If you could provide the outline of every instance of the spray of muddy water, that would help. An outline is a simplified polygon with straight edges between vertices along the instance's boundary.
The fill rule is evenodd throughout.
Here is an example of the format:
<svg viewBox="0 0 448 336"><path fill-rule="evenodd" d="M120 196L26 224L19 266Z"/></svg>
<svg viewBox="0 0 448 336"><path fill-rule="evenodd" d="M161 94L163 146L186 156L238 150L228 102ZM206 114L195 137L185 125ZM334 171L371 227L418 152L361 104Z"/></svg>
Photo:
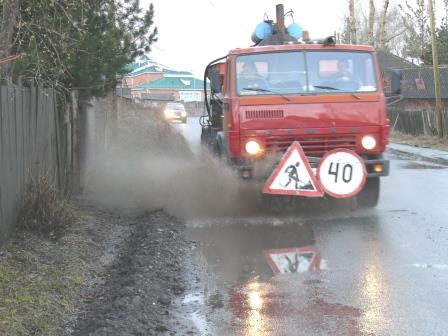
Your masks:
<svg viewBox="0 0 448 336"><path fill-rule="evenodd" d="M162 121L154 111L134 104L119 104L119 123L118 140L113 145L108 144L107 148L91 150L85 171L84 185L87 197L101 204L116 208L149 210L162 207L171 214L185 218L192 218L214 216L226 216L254 212L260 206L257 193L245 189L232 171L216 159L206 154L194 157L185 139L170 125ZM94 125L88 128L95 133L101 128L101 109L108 108L100 105L94 108L96 115ZM94 140L89 146L95 146Z"/></svg>

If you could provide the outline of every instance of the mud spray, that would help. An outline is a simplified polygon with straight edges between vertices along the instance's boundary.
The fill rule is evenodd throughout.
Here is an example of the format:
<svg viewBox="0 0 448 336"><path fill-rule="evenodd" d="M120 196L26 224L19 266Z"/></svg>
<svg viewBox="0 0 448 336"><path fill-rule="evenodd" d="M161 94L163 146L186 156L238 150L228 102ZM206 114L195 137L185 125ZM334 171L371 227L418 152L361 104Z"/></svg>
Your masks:
<svg viewBox="0 0 448 336"><path fill-rule="evenodd" d="M88 149L83 181L86 196L97 203L116 208L149 210L161 208L174 215L188 219L200 217L237 215L256 211L260 206L260 193L254 192L249 186L245 186L225 164L208 154L193 155L184 137L171 125L162 121L156 110L129 103L119 103L119 124L117 141L107 141L107 110L111 107L105 102L96 104L88 114Z"/></svg>

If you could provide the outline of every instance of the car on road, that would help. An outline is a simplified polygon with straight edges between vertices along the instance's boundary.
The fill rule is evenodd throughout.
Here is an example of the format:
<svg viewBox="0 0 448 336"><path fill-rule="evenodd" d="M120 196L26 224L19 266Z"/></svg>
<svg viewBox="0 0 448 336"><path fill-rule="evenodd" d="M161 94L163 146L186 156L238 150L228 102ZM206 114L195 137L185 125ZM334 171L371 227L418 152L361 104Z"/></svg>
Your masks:
<svg viewBox="0 0 448 336"><path fill-rule="evenodd" d="M170 102L168 103L167 103L163 111L163 116L164 120L169 121L178 120L182 122L182 123L186 123L187 121L187 113L185 107L183 103L175 102Z"/></svg>

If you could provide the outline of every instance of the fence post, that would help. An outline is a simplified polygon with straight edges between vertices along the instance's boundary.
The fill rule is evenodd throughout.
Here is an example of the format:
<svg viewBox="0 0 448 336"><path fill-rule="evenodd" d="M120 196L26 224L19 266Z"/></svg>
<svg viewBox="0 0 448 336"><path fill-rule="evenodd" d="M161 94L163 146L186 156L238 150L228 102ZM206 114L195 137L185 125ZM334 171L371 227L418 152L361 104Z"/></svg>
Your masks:
<svg viewBox="0 0 448 336"><path fill-rule="evenodd" d="M72 140L71 155L72 159L71 166L72 175L71 176L72 180L70 185L75 188L79 186L79 177L80 179L79 170L79 124L79 115L78 96L78 92L74 89L71 93L71 112Z"/></svg>

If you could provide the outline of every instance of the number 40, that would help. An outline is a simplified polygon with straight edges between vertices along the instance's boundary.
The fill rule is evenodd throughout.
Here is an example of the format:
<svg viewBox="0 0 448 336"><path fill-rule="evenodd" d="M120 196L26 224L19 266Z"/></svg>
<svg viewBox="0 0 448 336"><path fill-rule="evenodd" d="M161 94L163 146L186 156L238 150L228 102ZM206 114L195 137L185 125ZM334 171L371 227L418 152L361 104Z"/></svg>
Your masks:
<svg viewBox="0 0 448 336"><path fill-rule="evenodd" d="M353 167L351 164L347 163L343 165L342 170L342 181L346 183L349 183L352 179L353 171ZM333 162L331 162L329 168L328 174L330 175L334 175L335 177L335 183L338 183L339 176L340 170L340 163L336 163L335 166Z"/></svg>

